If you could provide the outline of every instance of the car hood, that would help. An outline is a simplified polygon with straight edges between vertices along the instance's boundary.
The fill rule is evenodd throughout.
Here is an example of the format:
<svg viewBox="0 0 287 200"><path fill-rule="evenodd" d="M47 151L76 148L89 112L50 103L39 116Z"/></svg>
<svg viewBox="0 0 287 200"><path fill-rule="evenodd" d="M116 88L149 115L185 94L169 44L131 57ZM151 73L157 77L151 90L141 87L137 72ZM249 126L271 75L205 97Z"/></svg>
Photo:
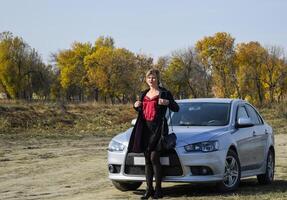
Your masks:
<svg viewBox="0 0 287 200"><path fill-rule="evenodd" d="M173 130L177 137L177 147L180 147L188 144L200 142L209 140L216 136L220 135L228 131L228 127L208 126L209 127L201 126L184 127L180 126L175 126L174 125ZM127 146L129 141L132 130L130 127L127 131L116 136L113 139L126 145ZM170 133L172 132L171 128L169 131Z"/></svg>
<svg viewBox="0 0 287 200"><path fill-rule="evenodd" d="M173 130L177 137L177 147L183 146L188 144L206 141L208 141L215 137L224 133L228 130L228 127L208 126L209 127L198 126L195 126L191 127L174 127Z"/></svg>

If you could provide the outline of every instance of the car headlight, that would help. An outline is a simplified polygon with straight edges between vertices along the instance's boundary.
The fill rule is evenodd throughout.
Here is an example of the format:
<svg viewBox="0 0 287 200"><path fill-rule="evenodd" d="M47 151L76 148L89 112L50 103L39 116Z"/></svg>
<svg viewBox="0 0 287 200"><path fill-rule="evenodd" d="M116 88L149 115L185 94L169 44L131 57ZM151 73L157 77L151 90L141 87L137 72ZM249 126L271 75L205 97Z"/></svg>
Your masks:
<svg viewBox="0 0 287 200"><path fill-rule="evenodd" d="M111 152L116 151L123 151L125 149L125 145L124 145L121 143L117 142L113 140L109 143L108 150L109 151L113 151Z"/></svg>
<svg viewBox="0 0 287 200"><path fill-rule="evenodd" d="M200 151L205 152L210 152L215 151L219 149L219 142L217 141L205 141L207 142L202 142L191 144L187 144L189 145L184 146L184 149L188 152L196 152Z"/></svg>

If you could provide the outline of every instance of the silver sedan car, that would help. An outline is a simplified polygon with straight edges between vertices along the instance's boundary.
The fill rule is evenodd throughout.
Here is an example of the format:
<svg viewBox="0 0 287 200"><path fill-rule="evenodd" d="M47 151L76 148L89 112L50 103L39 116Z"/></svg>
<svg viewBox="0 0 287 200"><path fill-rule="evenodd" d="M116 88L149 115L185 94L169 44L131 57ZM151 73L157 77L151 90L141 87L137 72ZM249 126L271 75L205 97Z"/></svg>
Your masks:
<svg viewBox="0 0 287 200"><path fill-rule="evenodd" d="M190 182L194 183L213 182L217 184L219 190L223 192L235 190L238 186L241 178L256 176L260 184L268 184L272 182L274 178L275 154L274 141L274 137L272 129L253 106L244 100L236 99L204 98L200 99L194 99L176 100L180 107L180 111L176 113L171 113L171 120L169 119L169 128L171 133L171 123L177 138L177 143L175 148L168 152L162 153L160 160L163 168L163 181L170 182ZM135 190L140 186L145 179L144 171L145 165L144 155L140 153L131 153L127 152L128 144L132 129L132 127L126 131L114 137L109 144L108 151L108 162L109 178L117 189L122 191Z"/></svg>

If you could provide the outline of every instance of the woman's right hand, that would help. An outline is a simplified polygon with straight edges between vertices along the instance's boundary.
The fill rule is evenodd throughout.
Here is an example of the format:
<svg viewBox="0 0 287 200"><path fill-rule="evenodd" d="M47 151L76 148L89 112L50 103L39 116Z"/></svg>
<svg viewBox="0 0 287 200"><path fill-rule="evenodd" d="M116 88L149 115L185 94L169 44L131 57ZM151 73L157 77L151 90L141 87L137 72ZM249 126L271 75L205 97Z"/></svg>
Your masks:
<svg viewBox="0 0 287 200"><path fill-rule="evenodd" d="M137 101L134 103L134 107L137 108L142 105L142 102L141 101Z"/></svg>

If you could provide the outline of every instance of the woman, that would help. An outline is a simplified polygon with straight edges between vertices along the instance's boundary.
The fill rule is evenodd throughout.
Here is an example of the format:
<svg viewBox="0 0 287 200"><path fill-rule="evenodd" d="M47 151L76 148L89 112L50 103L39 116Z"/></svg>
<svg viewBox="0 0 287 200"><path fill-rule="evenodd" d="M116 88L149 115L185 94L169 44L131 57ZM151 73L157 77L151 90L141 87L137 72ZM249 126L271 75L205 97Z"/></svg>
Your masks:
<svg viewBox="0 0 287 200"><path fill-rule="evenodd" d="M168 128L167 121L165 117L166 112L167 108L175 112L179 111L179 106L174 100L172 94L168 90L164 88L159 86L160 82L160 75L158 69L150 69L146 74L146 82L150 88L141 93L140 99L134 103L134 107L137 112L138 110L138 116L137 121L132 132L128 148L129 152L144 153L145 159L145 171L147 187L145 194L143 195L141 199L147 199L152 196L155 198L162 198L162 191L161 186L162 176L162 172L160 160L160 152L163 151L161 143L161 135L168 135ZM156 185L154 191L153 187L153 175L155 178Z"/></svg>

